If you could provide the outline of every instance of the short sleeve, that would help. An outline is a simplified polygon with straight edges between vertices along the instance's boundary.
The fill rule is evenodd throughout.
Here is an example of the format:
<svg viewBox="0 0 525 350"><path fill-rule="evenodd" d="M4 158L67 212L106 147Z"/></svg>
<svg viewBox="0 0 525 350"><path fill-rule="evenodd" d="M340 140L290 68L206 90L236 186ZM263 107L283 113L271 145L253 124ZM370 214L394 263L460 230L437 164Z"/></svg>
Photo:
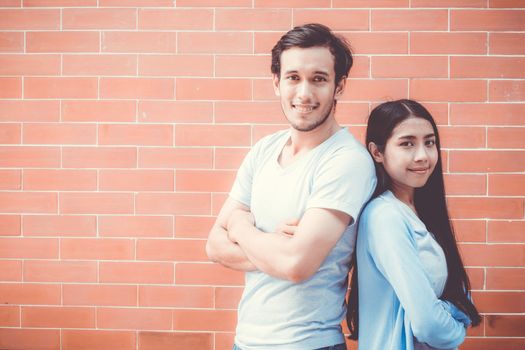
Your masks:
<svg viewBox="0 0 525 350"><path fill-rule="evenodd" d="M318 172L314 178L311 194L307 204L307 208L319 208L334 209L345 213L349 215L355 220L358 216L362 208L372 194L376 184L375 171L372 160L367 153L356 150L348 149L344 149L339 151L327 159L324 163L319 165Z"/></svg>
<svg viewBox="0 0 525 350"><path fill-rule="evenodd" d="M245 157L238 171L233 185L229 195L234 199L243 204L250 207L253 178L255 170L255 159L258 148L257 145L251 148Z"/></svg>

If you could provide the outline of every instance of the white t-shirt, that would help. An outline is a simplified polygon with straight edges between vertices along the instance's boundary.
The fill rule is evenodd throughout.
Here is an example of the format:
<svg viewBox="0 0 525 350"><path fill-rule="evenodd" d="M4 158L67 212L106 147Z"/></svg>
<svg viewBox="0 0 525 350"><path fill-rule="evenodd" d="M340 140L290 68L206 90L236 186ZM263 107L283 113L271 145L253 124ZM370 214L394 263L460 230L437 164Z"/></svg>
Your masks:
<svg viewBox="0 0 525 350"><path fill-rule="evenodd" d="M243 161L230 195L234 199L250 207L258 228L265 232L273 232L278 224L288 219L300 219L306 210L313 207L333 209L346 213L356 220L362 208L373 192L376 182L373 161L364 147L345 129L341 129L325 141L284 168L278 162L279 155L290 136L290 130L284 130L264 138L255 145ZM345 297L350 260L355 244L355 225L351 223L314 276L300 284L272 277L260 271L246 272L246 286L240 303L237 331L235 341L243 350L262 349L313 349L345 342L340 325L345 313Z"/></svg>

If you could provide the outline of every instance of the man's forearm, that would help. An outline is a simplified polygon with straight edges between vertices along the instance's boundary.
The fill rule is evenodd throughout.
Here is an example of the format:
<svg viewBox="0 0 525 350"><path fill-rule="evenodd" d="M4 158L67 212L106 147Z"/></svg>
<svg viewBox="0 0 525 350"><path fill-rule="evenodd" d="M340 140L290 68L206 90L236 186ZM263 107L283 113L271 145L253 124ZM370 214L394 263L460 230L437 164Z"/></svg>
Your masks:
<svg viewBox="0 0 525 350"><path fill-rule="evenodd" d="M206 251L210 260L219 263L224 266L233 269L243 271L252 271L257 269L255 265L249 260L239 245L229 240L226 230L219 226L215 226L212 230L206 246Z"/></svg>

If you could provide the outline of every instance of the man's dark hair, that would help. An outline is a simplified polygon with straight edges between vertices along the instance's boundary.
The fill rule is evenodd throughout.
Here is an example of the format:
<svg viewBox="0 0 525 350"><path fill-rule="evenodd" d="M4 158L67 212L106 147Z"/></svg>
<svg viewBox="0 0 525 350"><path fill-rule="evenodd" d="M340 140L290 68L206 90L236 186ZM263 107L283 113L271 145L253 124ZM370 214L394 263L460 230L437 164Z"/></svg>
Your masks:
<svg viewBox="0 0 525 350"><path fill-rule="evenodd" d="M295 27L280 38L272 50L272 55L271 72L279 77L281 69L280 61L282 53L286 50L295 47L303 48L320 47L324 47L328 48L334 57L335 83L338 84L342 78L347 76L353 64L352 54L348 43L344 38L334 34L328 27L321 24L311 23Z"/></svg>

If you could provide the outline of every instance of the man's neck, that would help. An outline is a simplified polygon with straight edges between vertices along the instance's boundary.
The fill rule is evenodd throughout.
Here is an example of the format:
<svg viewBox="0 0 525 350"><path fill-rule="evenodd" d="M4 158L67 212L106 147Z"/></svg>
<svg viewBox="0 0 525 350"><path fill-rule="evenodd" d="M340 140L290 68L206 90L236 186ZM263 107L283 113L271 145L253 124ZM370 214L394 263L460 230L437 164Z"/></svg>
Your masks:
<svg viewBox="0 0 525 350"><path fill-rule="evenodd" d="M294 155L306 152L316 147L325 141L342 128L338 124L333 118L331 122L326 122L313 130L306 132L299 131L295 129L291 128L291 136L289 141L285 147L289 150L291 155Z"/></svg>

